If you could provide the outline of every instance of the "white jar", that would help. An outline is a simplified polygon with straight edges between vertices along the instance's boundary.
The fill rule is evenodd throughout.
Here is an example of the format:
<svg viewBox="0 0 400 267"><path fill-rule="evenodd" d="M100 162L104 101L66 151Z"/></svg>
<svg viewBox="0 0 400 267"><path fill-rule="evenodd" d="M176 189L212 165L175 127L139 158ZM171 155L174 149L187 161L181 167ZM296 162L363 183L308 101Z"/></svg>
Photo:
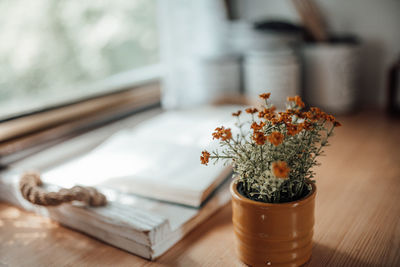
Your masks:
<svg viewBox="0 0 400 267"><path fill-rule="evenodd" d="M278 109L285 109L286 100L288 96L300 95L300 67L296 56L292 49L286 48L288 49L270 50L253 50L246 53L244 61L244 85L246 95L251 99L256 99L260 93L271 92L271 101L275 104Z"/></svg>
<svg viewBox="0 0 400 267"><path fill-rule="evenodd" d="M336 114L349 112L355 107L358 94L359 66L359 45L355 44L320 44L316 45L308 45L303 48L303 52L305 71L305 101L311 105L320 107L325 110Z"/></svg>
<svg viewBox="0 0 400 267"><path fill-rule="evenodd" d="M240 92L241 81L240 68L240 61L238 56L234 55L221 55L223 56L205 57L201 57L193 58L189 66L189 71L188 69L189 76L188 78L189 82L185 91L181 92L180 98L182 99L182 107L197 105L209 104L214 102L220 98L227 95L238 95Z"/></svg>

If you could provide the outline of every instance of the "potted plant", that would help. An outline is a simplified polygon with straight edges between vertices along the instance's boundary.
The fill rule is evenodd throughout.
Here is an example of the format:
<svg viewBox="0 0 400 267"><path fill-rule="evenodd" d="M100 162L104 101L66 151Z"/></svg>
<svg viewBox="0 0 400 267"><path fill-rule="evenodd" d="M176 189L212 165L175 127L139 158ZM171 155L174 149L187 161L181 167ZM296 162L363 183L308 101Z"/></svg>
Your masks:
<svg viewBox="0 0 400 267"><path fill-rule="evenodd" d="M240 110L232 115L237 117L236 128L232 130L223 126L216 128L212 136L220 142L220 149L213 152L203 151L200 158L202 163L207 165L210 159L215 161L223 160L227 163L232 163L236 178L231 184L233 216L233 222L236 239L237 254L244 263L253 266L275 265L284 266L298 266L308 261L311 256L314 219L314 208L316 189L312 167L318 165L316 159L323 153L322 148L328 144L328 139L333 133L334 128L341 125L333 116L327 114L316 107L306 108L300 97L289 97L286 111L277 113L274 106L269 103L269 92L259 95L265 101L261 108L246 108L245 113Z"/></svg>

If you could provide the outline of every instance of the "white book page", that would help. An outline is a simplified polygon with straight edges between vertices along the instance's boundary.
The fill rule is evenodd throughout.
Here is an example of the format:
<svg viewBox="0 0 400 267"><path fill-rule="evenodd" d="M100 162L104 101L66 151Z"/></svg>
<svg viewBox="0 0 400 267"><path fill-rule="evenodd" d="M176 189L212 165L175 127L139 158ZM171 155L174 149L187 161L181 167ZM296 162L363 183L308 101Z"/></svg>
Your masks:
<svg viewBox="0 0 400 267"><path fill-rule="evenodd" d="M77 184L95 186L106 186L127 192L131 192L146 196L149 194L149 188L160 192L161 201L163 193L180 192L184 195L199 197L212 184L225 168L220 162L214 166L211 162L208 166L200 165L200 159L201 151L205 149L212 150L218 146L218 141L212 141L211 134L216 127L223 125L231 128L235 120L230 114L237 110L238 106L230 106L226 107L209 107L195 110L173 111L166 112L142 123L135 127L118 132L92 151L78 158L49 170L43 174L43 181L65 187L70 187ZM138 188L143 188L143 192L138 192Z"/></svg>

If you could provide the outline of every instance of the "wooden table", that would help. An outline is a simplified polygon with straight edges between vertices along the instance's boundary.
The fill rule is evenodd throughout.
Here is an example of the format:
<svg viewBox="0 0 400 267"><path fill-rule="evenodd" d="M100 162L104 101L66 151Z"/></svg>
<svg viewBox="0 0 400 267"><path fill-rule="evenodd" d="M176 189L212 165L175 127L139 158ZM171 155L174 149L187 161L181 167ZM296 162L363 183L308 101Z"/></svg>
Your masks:
<svg viewBox="0 0 400 267"><path fill-rule="evenodd" d="M318 167L316 220L312 260L305 266L400 266L400 120L387 119L383 114L369 112L341 118L343 126L336 131L336 135L332 140L332 146L326 149L327 156L321 158L322 167ZM7 204L0 203L0 266L98 266L102 265L123 266L242 266L235 256L234 247L234 238L231 221L231 207L228 205L191 233L157 261L150 262L63 227L47 219L22 211Z"/></svg>

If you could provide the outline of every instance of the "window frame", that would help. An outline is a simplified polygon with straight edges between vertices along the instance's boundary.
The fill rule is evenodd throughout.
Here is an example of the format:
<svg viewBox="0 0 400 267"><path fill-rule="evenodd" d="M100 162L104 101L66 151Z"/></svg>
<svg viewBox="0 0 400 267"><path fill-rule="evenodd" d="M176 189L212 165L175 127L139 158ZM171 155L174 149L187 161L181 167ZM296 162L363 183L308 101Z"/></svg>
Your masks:
<svg viewBox="0 0 400 267"><path fill-rule="evenodd" d="M163 75L162 72L162 63L152 65L143 67L123 72L117 74L85 86L83 92L79 93L80 90L76 90L65 98L51 98L36 102L34 105L6 115L0 116L0 124L6 122L37 114L54 110L93 99L106 96L112 94L122 92L128 89L160 81Z"/></svg>
<svg viewBox="0 0 400 267"><path fill-rule="evenodd" d="M34 113L0 123L0 169L49 147L55 144L59 143L130 116L143 112L161 107L161 88L159 80L153 80L140 83L123 90L116 91L103 95L57 107L47 110Z"/></svg>

